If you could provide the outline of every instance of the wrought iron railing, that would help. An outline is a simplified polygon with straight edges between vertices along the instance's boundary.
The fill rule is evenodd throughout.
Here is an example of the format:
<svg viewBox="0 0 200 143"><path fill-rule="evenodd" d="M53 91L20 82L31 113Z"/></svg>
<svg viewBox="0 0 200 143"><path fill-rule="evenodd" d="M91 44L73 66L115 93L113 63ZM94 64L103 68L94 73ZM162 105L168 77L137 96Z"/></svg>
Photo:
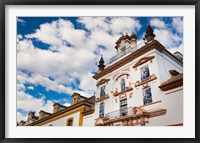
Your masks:
<svg viewBox="0 0 200 143"><path fill-rule="evenodd" d="M133 47L130 47L123 51L119 53L111 58L110 58L109 62L105 65L107 67L122 57L129 54L130 53L131 53L142 47L144 43L144 41L143 41L137 45Z"/></svg>
<svg viewBox="0 0 200 143"><path fill-rule="evenodd" d="M106 113L106 117L108 117L110 119L118 118L123 116L127 116L132 114L132 107L127 107L129 108L123 108L119 110L114 111L107 114Z"/></svg>
<svg viewBox="0 0 200 143"><path fill-rule="evenodd" d="M133 51L133 47L130 47L125 50L116 55L111 58L110 59L110 63L111 63L117 60L127 54ZM136 48L135 49L136 51Z"/></svg>

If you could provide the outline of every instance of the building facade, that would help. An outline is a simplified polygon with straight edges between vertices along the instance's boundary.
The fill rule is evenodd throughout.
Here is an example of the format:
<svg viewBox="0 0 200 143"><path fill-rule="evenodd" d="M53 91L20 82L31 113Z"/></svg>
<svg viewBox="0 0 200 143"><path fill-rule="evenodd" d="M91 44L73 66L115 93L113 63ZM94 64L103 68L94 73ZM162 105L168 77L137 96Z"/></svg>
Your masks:
<svg viewBox="0 0 200 143"><path fill-rule="evenodd" d="M116 42L116 56L112 57L106 67L102 56L99 62L98 71L93 77L96 81L96 93L95 97L87 98L83 97L79 94L76 93L72 95L73 102L71 106L65 107L59 104L54 104L54 109L52 114L41 110L39 117L35 117L32 112L27 121L21 121L18 125L26 125L33 126L37 125L50 126L123 126L183 126L183 56L178 52L172 54L160 43L154 39L155 37L153 30L148 24L145 37L146 41L142 47L139 47L137 43L137 37L134 33L131 35L122 35Z"/></svg>

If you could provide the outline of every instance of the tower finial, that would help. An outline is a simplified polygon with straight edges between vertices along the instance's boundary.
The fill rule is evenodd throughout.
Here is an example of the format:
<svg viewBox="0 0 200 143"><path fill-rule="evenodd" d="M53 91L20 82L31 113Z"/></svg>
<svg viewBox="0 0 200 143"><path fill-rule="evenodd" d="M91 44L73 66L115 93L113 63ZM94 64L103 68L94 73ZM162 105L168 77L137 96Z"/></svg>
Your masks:
<svg viewBox="0 0 200 143"><path fill-rule="evenodd" d="M99 71L105 70L104 69L105 67L104 62L103 55L101 55L101 59L100 59L98 67L99 67Z"/></svg>
<svg viewBox="0 0 200 143"><path fill-rule="evenodd" d="M146 35L145 35L147 42L148 43L154 40L155 34L152 32L154 32L151 26L150 27L150 23L149 22L146 30Z"/></svg>

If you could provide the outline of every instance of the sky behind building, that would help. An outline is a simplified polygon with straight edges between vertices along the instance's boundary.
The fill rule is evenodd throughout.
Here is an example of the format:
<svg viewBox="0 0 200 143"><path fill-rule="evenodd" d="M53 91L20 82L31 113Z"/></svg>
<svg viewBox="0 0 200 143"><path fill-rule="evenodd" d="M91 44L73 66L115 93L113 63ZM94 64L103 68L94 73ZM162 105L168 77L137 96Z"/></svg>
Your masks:
<svg viewBox="0 0 200 143"><path fill-rule="evenodd" d="M183 54L183 17L18 17L17 20L17 121L26 120L27 114L30 111L35 111L37 116L40 110L44 110L51 113L53 109L52 107L54 102L58 102L61 104L68 106L71 104L71 95L73 92L77 92L84 96L88 97L94 95L96 84L95 80L91 78L97 70L97 64L102 54L107 63L111 57L117 54L115 47L115 43L122 34L130 34L135 33L138 37L138 44L142 42L145 35L145 32L148 22L154 30L155 38L171 52L179 51Z"/></svg>

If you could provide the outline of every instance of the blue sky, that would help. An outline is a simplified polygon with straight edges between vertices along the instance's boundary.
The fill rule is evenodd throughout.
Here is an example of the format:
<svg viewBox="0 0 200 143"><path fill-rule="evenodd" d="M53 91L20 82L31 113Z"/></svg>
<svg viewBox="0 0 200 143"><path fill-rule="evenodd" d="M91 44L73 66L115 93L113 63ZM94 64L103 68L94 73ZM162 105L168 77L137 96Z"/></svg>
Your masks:
<svg viewBox="0 0 200 143"><path fill-rule="evenodd" d="M71 104L71 94L74 92L78 92L82 95L88 97L94 95L96 83L92 76L97 70L97 64L102 54L107 63L112 56L116 55L115 43L122 34L132 34L133 31L138 37L138 43L143 42L142 38L144 38L147 25L149 22L154 30L155 38L160 42L171 52L180 51L183 55L183 17L18 17L17 20L17 87L17 121L26 120L26 116L29 111L35 111L37 116L40 110L44 110L50 112L53 110L52 105L56 102L68 106Z"/></svg>

